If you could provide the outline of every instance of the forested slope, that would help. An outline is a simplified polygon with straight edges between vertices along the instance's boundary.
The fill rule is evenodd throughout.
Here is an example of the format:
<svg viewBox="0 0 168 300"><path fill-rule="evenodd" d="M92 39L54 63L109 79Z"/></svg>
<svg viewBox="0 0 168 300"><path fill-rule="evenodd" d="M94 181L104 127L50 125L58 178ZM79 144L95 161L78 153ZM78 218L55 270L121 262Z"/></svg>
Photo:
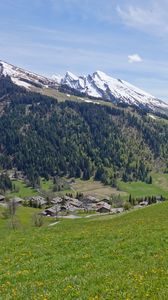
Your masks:
<svg viewBox="0 0 168 300"><path fill-rule="evenodd" d="M157 164L160 164L166 172L168 153L168 126L166 122L154 120L148 116L146 112L142 111L137 111L133 108L112 107L87 103L83 103L67 101L59 103L54 99L27 91L14 85L8 77L2 77L0 81L0 107L2 107L0 117L0 167L5 168L16 167L24 172L33 183L40 176L47 177L54 174L63 175L67 175L71 177L80 177L87 179L93 176L105 183L115 185L116 178L121 177L126 181L139 179L143 181L150 181L148 173Z"/></svg>

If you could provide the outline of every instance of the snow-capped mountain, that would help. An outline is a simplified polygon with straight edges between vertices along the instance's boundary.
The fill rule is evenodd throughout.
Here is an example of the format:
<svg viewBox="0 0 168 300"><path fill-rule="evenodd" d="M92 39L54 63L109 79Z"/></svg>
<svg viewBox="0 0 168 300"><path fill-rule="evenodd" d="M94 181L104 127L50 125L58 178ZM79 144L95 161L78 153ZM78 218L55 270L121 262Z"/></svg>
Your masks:
<svg viewBox="0 0 168 300"><path fill-rule="evenodd" d="M96 71L92 75L84 76L80 76L78 77L70 72L67 72L65 76L61 80L59 76L59 84L65 85L88 96L114 102L115 103L125 103L129 105L134 105L138 107L147 108L154 110L159 108L168 110L168 104L147 93L140 89L132 85L125 81L119 79L115 79L111 77L100 71ZM54 79L57 80L57 77Z"/></svg>
<svg viewBox="0 0 168 300"><path fill-rule="evenodd" d="M53 87L57 85L56 81L36 74L17 67L7 63L0 60L0 76L2 75L6 76L8 75L14 83L20 86L22 86L28 89L30 89L33 87Z"/></svg>
<svg viewBox="0 0 168 300"><path fill-rule="evenodd" d="M159 111L168 113L168 103L166 103L149 94L125 81L119 79L115 79L100 71L95 72L91 75L83 76L77 76L71 73L72 72L67 72L64 77L58 75L54 75L50 78L45 77L23 69L2 61L0 59L0 76L2 75L6 76L8 75L15 84L19 85L31 90L35 88L49 88L60 89L64 86L63 91L69 93L69 89L72 94L74 92L78 92L88 97L94 98L101 99L105 101L110 101L114 103L123 103L136 106L140 108L146 108L150 109L154 111Z"/></svg>

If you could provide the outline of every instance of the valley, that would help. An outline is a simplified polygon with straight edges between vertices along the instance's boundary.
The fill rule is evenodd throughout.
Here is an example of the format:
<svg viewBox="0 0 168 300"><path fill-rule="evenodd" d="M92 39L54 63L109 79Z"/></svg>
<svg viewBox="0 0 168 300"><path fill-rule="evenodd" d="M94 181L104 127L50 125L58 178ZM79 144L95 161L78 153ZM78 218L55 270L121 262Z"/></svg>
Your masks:
<svg viewBox="0 0 168 300"><path fill-rule="evenodd" d="M167 293L167 255L166 244L167 238L168 186L168 126L167 109L161 101L150 96L153 104L148 106L126 103L130 101L110 101L106 97L98 98L83 93L70 84L61 86L38 75L6 65L6 74L1 69L0 84L0 195L0 231L1 245L0 254L2 258L0 266L0 297L9 300L34 298L43 300L62 299L100 300L107 299L153 299L160 297L164 300ZM78 84L81 78L73 79L73 84ZM145 97L141 90L139 97ZM121 81L116 84L126 84Z"/></svg>
<svg viewBox="0 0 168 300"><path fill-rule="evenodd" d="M121 0L92 1L86 0L14 0L0 0L0 202L0 300L168 300L168 90L167 86L168 20L168 0L147 1Z"/></svg>

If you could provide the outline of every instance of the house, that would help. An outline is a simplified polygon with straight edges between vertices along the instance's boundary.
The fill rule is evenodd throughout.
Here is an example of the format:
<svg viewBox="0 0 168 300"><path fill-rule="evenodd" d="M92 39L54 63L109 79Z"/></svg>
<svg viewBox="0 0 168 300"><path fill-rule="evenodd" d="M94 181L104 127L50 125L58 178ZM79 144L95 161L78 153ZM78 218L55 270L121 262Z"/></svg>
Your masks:
<svg viewBox="0 0 168 300"><path fill-rule="evenodd" d="M37 206L37 207L46 205L47 203L47 201L45 200L46 199L40 196L35 196L30 199L32 203L32 206Z"/></svg>
<svg viewBox="0 0 168 300"><path fill-rule="evenodd" d="M112 208L111 211L113 214L116 214L124 212L124 208L122 207L118 207L120 208Z"/></svg>
<svg viewBox="0 0 168 300"><path fill-rule="evenodd" d="M97 203L97 210L96 211L100 213L109 213L111 210L111 205L110 205L105 202L101 201L102 202Z"/></svg>
<svg viewBox="0 0 168 300"><path fill-rule="evenodd" d="M98 203L99 202L99 198L98 200L97 198L92 196L86 195L85 197L84 195L83 201L89 203Z"/></svg>
<svg viewBox="0 0 168 300"><path fill-rule="evenodd" d="M1 195L0 196L0 202L3 202L5 200L5 196Z"/></svg>
<svg viewBox="0 0 168 300"><path fill-rule="evenodd" d="M46 210L42 213L47 216L52 216L53 217L57 215L58 213L59 211L60 213L61 207L60 209L60 205L57 205L53 206L49 208L45 209Z"/></svg>
<svg viewBox="0 0 168 300"><path fill-rule="evenodd" d="M84 210L88 212L91 211L96 211L97 207L96 203L87 203L83 204L83 206Z"/></svg>
<svg viewBox="0 0 168 300"><path fill-rule="evenodd" d="M65 211L70 212L74 212L79 209L78 207L74 206L69 203L64 204L66 205L61 206L61 211L63 212L67 212Z"/></svg>
<svg viewBox="0 0 168 300"><path fill-rule="evenodd" d="M70 198L68 202L69 205L79 208L82 206L82 202L77 199L73 198Z"/></svg>
<svg viewBox="0 0 168 300"><path fill-rule="evenodd" d="M63 205L61 207L62 212L63 210L66 211L64 210L70 211L72 212L76 210L80 210L82 207L82 202L79 200L75 198L72 198L68 196L64 196L63 203Z"/></svg>
<svg viewBox="0 0 168 300"><path fill-rule="evenodd" d="M59 204L63 202L63 199L60 197L55 197L57 198L54 198L51 200L51 204L55 204L53 205Z"/></svg>
<svg viewBox="0 0 168 300"><path fill-rule="evenodd" d="M18 179L19 180L24 180L25 178L24 173L23 175L22 171L19 171L14 169L10 171L9 172L9 178L12 180Z"/></svg>
<svg viewBox="0 0 168 300"><path fill-rule="evenodd" d="M138 204L142 207L143 206L147 206L148 205L148 201L144 201L146 200L142 201Z"/></svg>

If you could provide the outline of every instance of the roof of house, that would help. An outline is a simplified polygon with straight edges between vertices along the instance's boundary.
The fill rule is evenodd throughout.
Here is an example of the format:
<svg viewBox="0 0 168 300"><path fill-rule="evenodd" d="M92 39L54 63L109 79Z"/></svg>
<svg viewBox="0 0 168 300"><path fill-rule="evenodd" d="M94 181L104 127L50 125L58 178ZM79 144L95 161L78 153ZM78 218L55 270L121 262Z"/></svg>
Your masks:
<svg viewBox="0 0 168 300"><path fill-rule="evenodd" d="M82 206L82 202L77 199L73 198L70 198L68 202L69 202L70 205L78 207Z"/></svg>
<svg viewBox="0 0 168 300"><path fill-rule="evenodd" d="M143 206L148 205L148 201L142 201L138 204L141 205L145 205Z"/></svg>
<svg viewBox="0 0 168 300"><path fill-rule="evenodd" d="M111 210L111 205L110 205L107 203L103 201L102 201L98 203L97 204L97 210L99 210L103 208L109 210Z"/></svg>
<svg viewBox="0 0 168 300"><path fill-rule="evenodd" d="M60 206L56 205L52 206L52 207L45 209L46 214L48 212L50 212L55 214L58 213L60 210Z"/></svg>
<svg viewBox="0 0 168 300"><path fill-rule="evenodd" d="M56 197L52 199L51 202L51 203L56 204L60 203L64 200L60 197Z"/></svg>
<svg viewBox="0 0 168 300"><path fill-rule="evenodd" d="M83 207L88 210L96 210L97 208L97 207L96 203L84 203Z"/></svg>
<svg viewBox="0 0 168 300"><path fill-rule="evenodd" d="M45 200L46 199L40 196L35 196L31 198L32 202L35 202L42 205L47 203L47 201Z"/></svg>

